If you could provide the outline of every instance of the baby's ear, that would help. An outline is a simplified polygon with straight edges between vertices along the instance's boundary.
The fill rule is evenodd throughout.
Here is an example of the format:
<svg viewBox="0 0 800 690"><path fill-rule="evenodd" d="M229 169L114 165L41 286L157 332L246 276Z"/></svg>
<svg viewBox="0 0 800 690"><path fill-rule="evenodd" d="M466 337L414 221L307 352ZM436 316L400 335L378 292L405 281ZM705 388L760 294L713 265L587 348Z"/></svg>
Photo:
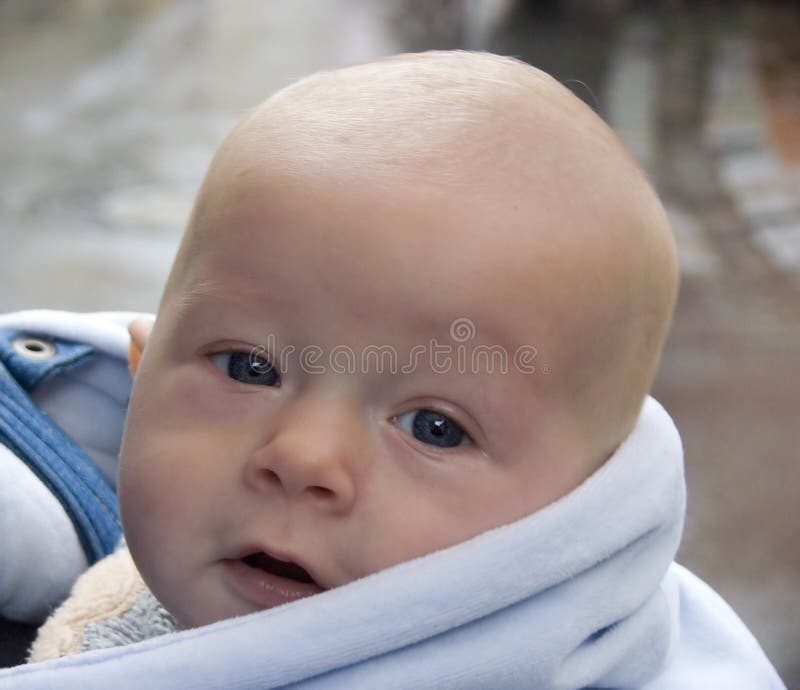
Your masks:
<svg viewBox="0 0 800 690"><path fill-rule="evenodd" d="M128 331L131 337L128 360L131 376L135 376L143 350L152 330L155 320L151 317L137 317L128 325Z"/></svg>

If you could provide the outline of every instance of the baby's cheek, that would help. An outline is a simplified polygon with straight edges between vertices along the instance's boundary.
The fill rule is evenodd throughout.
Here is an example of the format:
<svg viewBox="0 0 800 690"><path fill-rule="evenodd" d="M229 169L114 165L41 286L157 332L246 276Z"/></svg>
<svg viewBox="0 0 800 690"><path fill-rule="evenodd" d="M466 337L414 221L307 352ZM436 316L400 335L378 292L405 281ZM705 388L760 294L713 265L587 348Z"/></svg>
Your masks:
<svg viewBox="0 0 800 690"><path fill-rule="evenodd" d="M120 461L118 486L123 517L136 514L157 515L163 511L164 503L171 499L177 499L195 474L191 466L193 458L202 457L201 448L208 452L205 436L209 434L210 420L203 415L203 402L190 387L171 380L172 385L138 389L131 404L127 421Z"/></svg>
<svg viewBox="0 0 800 690"><path fill-rule="evenodd" d="M159 523L164 507L165 496L169 490L165 487L168 482L167 477L160 466L158 458L145 454L139 444L129 444L123 450L120 465L118 485L119 500L124 529L129 541L147 527L147 523Z"/></svg>
<svg viewBox="0 0 800 690"><path fill-rule="evenodd" d="M183 495L191 490L193 483L198 481L199 468L194 460L202 457L203 435L151 429L142 432L137 439L125 444L120 460L119 487L120 501L124 511L129 507L139 513L151 515L161 515L167 507L181 503Z"/></svg>
<svg viewBox="0 0 800 690"><path fill-rule="evenodd" d="M140 571L151 586L158 586L165 577L169 579L172 567L181 563L185 544L191 540L188 512L197 501L191 497L196 474L187 470L176 456L176 445L154 437L138 447L133 446L123 454L119 482L119 498L124 531L129 549ZM170 559L165 559L163 554L171 554Z"/></svg>
<svg viewBox="0 0 800 690"><path fill-rule="evenodd" d="M230 423L236 423L255 414L262 409L271 407L274 401L275 390L267 387L251 385L244 385L224 376L204 358L184 366L171 377L170 388L167 398L172 412L168 409L163 411L174 423L182 425L184 431L195 429L201 432L211 425L217 426Z"/></svg>

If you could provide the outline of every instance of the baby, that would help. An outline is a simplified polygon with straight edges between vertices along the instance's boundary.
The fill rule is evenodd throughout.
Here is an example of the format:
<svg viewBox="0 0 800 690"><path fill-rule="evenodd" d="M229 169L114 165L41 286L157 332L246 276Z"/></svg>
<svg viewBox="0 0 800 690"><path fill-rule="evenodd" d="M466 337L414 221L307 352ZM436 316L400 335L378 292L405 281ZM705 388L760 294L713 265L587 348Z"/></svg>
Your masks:
<svg viewBox="0 0 800 690"><path fill-rule="evenodd" d="M136 376L120 461L119 498L128 547L147 585L183 626L198 626L307 596L459 542L537 511L575 488L601 465L631 431L652 381L673 310L678 279L674 244L663 210L646 180L614 135L593 112L551 77L509 58L461 53L406 55L309 77L268 99L237 126L218 152L203 184ZM464 343L467 366L440 366L414 348L450 341L450 326L458 319L469 319L475 335ZM406 370L394 372L361 355L370 346L390 347ZM492 360L471 355L479 346L499 346L509 355L507 368ZM337 367L328 354L344 345L355 355L356 368ZM531 367L514 366L513 356L526 344L536 356ZM298 355L314 347L320 360L311 367Z"/></svg>
<svg viewBox="0 0 800 690"><path fill-rule="evenodd" d="M591 110L551 77L514 59L463 51L396 56L302 79L257 106L221 144L202 186L153 325L141 319L130 326L133 343L141 351L121 451L118 492L127 547L145 584L181 628L194 628L317 595L520 520L560 501L600 471L635 429L658 365L675 304L678 278L675 246L665 214L648 181L612 131ZM600 610L607 590L592 592ZM599 639L611 625L585 639Z"/></svg>

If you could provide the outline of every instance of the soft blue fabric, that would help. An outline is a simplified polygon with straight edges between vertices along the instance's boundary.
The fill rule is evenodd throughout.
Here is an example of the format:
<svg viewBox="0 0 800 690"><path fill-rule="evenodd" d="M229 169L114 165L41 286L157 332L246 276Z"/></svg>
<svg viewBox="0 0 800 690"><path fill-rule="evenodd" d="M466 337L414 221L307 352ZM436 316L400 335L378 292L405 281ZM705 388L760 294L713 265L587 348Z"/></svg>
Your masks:
<svg viewBox="0 0 800 690"><path fill-rule="evenodd" d="M131 384L127 368L129 338L126 326L137 314L121 312L81 314L47 310L32 310L0 315L0 331L7 333L2 349L7 372L25 391L17 389L14 398L29 396L46 419L26 403L20 409L22 420L15 416L21 431L30 432L42 425L49 429L55 426L92 461L110 488L115 486L118 451ZM64 506L26 462L0 440L0 616L30 623L39 623L65 598L75 580L95 557L92 548L85 552L78 534L81 529L80 520L73 521ZM22 333L61 344L53 357L39 360L15 354L12 344L15 334ZM87 471L100 481L89 462ZM27 455L17 444L12 444L20 455ZM114 503L113 496L105 501Z"/></svg>
<svg viewBox="0 0 800 690"><path fill-rule="evenodd" d="M0 672L0 688L79 690L114 688L453 688L510 689L645 688L649 690L773 690L785 688L748 630L716 594L672 561L680 539L685 501L680 438L669 417L657 402L648 398L634 432L605 465L576 490L538 513L465 542L326 592L267 611L123 647L92 652Z"/></svg>
<svg viewBox="0 0 800 690"><path fill-rule="evenodd" d="M121 526L115 493L95 464L78 446L33 403L28 393L59 371L79 364L92 356L92 348L86 344L52 338L45 341L54 349L53 354L45 359L28 358L14 349L13 343L31 334L16 329L0 328L0 441L28 466L61 503L74 526L88 562L92 563L113 551L121 535Z"/></svg>

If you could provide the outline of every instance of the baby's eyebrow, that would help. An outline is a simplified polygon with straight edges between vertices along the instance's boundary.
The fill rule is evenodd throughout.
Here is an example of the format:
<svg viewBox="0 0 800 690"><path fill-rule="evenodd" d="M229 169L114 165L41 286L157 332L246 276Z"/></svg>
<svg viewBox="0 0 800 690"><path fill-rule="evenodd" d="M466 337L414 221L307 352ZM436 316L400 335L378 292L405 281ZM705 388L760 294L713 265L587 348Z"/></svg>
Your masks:
<svg viewBox="0 0 800 690"><path fill-rule="evenodd" d="M253 289L241 285L209 279L195 282L186 287L175 299L175 318L181 318L200 306L205 306L209 300L227 308L242 308L252 315L256 314L262 307L272 309L279 305L286 308L296 308L298 303L293 300L275 296L266 291Z"/></svg>
<svg viewBox="0 0 800 690"><path fill-rule="evenodd" d="M218 281L204 280L193 284L183 290L177 297L175 301L175 315L179 318L191 310L201 298L211 296L219 296L222 291L221 285Z"/></svg>

